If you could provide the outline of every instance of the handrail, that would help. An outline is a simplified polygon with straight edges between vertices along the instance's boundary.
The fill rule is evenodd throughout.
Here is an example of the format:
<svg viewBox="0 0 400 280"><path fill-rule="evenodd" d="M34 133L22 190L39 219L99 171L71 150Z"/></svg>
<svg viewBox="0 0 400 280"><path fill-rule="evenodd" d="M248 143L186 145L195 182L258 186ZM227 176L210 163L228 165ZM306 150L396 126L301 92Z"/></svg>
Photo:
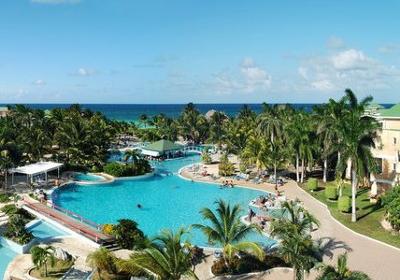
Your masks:
<svg viewBox="0 0 400 280"><path fill-rule="evenodd" d="M98 230L100 230L102 226L92 221L87 219L76 213L67 209L62 208L58 206L53 203L50 203L52 208L63 213L72 218L76 219L81 222L97 229Z"/></svg>
<svg viewBox="0 0 400 280"><path fill-rule="evenodd" d="M64 224L70 227L70 229L77 231L82 234L86 235L89 238L93 240L98 243L100 239L101 240L105 240L108 239L103 237L109 237L105 234L93 232L95 230L99 230L97 229L96 229L91 226L93 229L93 231L90 231L90 229L86 229L82 227L74 225L71 223L60 217L56 217L56 216L51 214L50 211L42 211L45 209L41 209L34 204L39 204L37 203L33 203L29 202L24 199L24 203L30 207L34 210L41 212L41 213L58 220L63 224ZM45 206L43 206L49 208L50 210L54 208L52 208ZM62 212L60 212L60 214L65 214ZM71 216L65 215L69 218ZM54 209L54 211L59 211L55 209Z"/></svg>

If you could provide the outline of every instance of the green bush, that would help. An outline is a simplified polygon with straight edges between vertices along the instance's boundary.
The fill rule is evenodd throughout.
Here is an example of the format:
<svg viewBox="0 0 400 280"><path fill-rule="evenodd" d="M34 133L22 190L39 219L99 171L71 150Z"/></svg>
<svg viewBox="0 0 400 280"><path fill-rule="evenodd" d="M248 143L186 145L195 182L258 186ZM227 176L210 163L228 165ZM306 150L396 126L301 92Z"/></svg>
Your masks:
<svg viewBox="0 0 400 280"><path fill-rule="evenodd" d="M351 209L351 198L347 196L343 196L339 198L338 203L338 207L339 211L347 213L349 213Z"/></svg>
<svg viewBox="0 0 400 280"><path fill-rule="evenodd" d="M0 196L0 203L4 203L12 201L11 200L10 198L11 194L9 193L1 193Z"/></svg>
<svg viewBox="0 0 400 280"><path fill-rule="evenodd" d="M144 249L149 243L147 238L142 231L138 228L138 224L135 221L127 219L120 219L116 225L113 225L112 229L111 234L114 235L119 246L124 249L135 250L140 249Z"/></svg>
<svg viewBox="0 0 400 280"><path fill-rule="evenodd" d="M395 230L400 230L400 186L396 186L388 191L384 197L383 195L382 202L382 203L386 211L386 218L387 220Z"/></svg>
<svg viewBox="0 0 400 280"><path fill-rule="evenodd" d="M327 186L325 189L325 195L326 199L332 200L336 200L338 197L338 191L336 186Z"/></svg>
<svg viewBox="0 0 400 280"><path fill-rule="evenodd" d="M141 159L134 163L124 164L116 162L112 162L105 165L104 168L104 172L111 175L115 177L119 177L136 176L143 175L151 171L151 167L148 161L143 159Z"/></svg>
<svg viewBox="0 0 400 280"><path fill-rule="evenodd" d="M309 180L308 178L307 185L308 189L311 191L316 191L318 188L318 180L314 178L310 178Z"/></svg>
<svg viewBox="0 0 400 280"><path fill-rule="evenodd" d="M225 155L221 156L220 162L218 166L219 170L219 175L224 176L230 176L234 174L235 170L234 164L229 161L227 154L223 154Z"/></svg>
<svg viewBox="0 0 400 280"><path fill-rule="evenodd" d="M203 151L201 155L201 159L204 164L210 164L212 163L212 159L210 155L207 151Z"/></svg>
<svg viewBox="0 0 400 280"><path fill-rule="evenodd" d="M18 208L13 204L9 204L2 207L1 210L3 212L8 216L19 215L23 218L26 223L34 219L34 215L33 217L29 212L24 209L20 208Z"/></svg>

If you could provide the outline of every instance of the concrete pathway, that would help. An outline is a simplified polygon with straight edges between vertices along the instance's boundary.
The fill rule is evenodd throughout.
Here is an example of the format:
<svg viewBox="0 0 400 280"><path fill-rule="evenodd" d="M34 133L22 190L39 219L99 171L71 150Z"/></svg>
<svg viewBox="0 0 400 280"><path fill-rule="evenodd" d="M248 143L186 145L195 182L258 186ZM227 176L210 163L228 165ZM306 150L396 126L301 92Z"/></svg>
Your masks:
<svg viewBox="0 0 400 280"><path fill-rule="evenodd" d="M337 256L345 251L349 251L348 258L349 267L353 270L359 270L365 272L374 280L400 280L400 250L386 245L358 234L345 227L333 218L326 207L299 187L296 182L290 181L281 188L289 199L299 199L304 203L304 207L312 213L320 221L321 225L319 229L312 234L317 239L321 238L328 242L331 248L325 257L323 262L336 264ZM269 184L255 184L242 181L235 181L235 185L242 185L266 191L274 192L274 186ZM187 171L183 171L181 175L190 179L209 182L214 182L210 177L205 177L195 176L191 173ZM208 165L207 172L216 174L217 169L216 165ZM274 278L251 278L254 279L284 279L277 276ZM314 271L307 279L314 279L316 274ZM200 278L204 280L209 278ZM223 181L222 177L219 182Z"/></svg>

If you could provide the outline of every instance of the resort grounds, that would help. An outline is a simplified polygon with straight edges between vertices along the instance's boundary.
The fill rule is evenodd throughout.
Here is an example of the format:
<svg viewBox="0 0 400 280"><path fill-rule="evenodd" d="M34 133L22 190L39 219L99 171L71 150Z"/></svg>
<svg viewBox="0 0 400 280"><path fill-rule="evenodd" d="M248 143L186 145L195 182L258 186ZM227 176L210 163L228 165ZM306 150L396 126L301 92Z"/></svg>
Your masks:
<svg viewBox="0 0 400 280"><path fill-rule="evenodd" d="M312 234L315 239L322 239L330 245L323 261L334 264L338 255L347 251L349 256L348 263L351 269L365 272L373 279L398 280L400 273L400 268L398 262L400 258L400 249L391 246L357 233L346 227L334 218L326 206L301 188L295 181L290 180L278 189L283 191L288 199L298 199L303 202L305 208L320 221L320 228ZM234 180L234 185L239 186L248 187L264 191L275 193L274 185L265 183L258 184L241 180L240 181ZM222 184L225 179L221 178L217 180L213 180L210 176L195 175L187 170L183 170L180 175L187 179ZM284 273L284 271L274 271L266 275L254 276L250 279L286 279L282 276L292 279L292 275L290 272ZM218 164L211 164L206 166L207 173L218 176ZM315 279L317 274L315 270L306 279ZM201 275L206 278L199 279L210 279L210 275ZM209 265L207 263L203 263L204 267ZM207 269L200 270L206 273ZM240 279L248 279L250 278L237 278Z"/></svg>

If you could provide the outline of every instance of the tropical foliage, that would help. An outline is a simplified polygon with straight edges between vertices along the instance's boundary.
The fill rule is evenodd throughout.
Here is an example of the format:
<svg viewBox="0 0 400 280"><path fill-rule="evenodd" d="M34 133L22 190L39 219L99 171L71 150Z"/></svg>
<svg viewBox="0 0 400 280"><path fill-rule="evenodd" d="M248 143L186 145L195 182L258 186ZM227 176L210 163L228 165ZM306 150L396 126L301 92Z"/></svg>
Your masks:
<svg viewBox="0 0 400 280"><path fill-rule="evenodd" d="M117 224L112 226L111 234L115 237L118 244L121 248L126 249L132 250L141 249L148 245L148 240L142 231L138 228L138 224L135 221L127 219L120 219Z"/></svg>
<svg viewBox="0 0 400 280"><path fill-rule="evenodd" d="M163 230L159 236L155 238L152 244L147 248L140 251L136 251L131 255L129 260L120 260L118 263L119 270L132 276L146 276L155 279L161 279L178 280L183 278L186 279L198 279L192 268L192 262L191 245L185 240L183 240L186 230L180 229L175 233L169 230Z"/></svg>
<svg viewBox="0 0 400 280"><path fill-rule="evenodd" d="M252 242L245 241L246 236L255 231L259 231L259 228L253 224L248 225L243 224L240 220L241 208L237 205L232 206L221 200L216 202L217 207L215 211L209 208L204 208L200 212L204 220L208 221L210 223L205 225L195 224L194 227L201 230L208 238L208 242L212 245L220 245L223 249L223 256L225 264L228 269L232 268L232 262L235 256L239 252L247 252L253 254L259 259L263 259L264 255L264 251L259 244Z"/></svg>
<svg viewBox="0 0 400 280"><path fill-rule="evenodd" d="M55 265L56 259L54 255L54 248L51 246L42 247L38 246L35 246L30 249L31 257L32 261L36 268L42 270L42 276L47 277L48 275L48 265L53 266Z"/></svg>
<svg viewBox="0 0 400 280"><path fill-rule="evenodd" d="M322 261L319 247L311 236L311 232L319 223L316 218L303 208L296 203L292 201L283 203L283 216L284 218L276 220L271 223L271 236L280 240L280 245L278 248L278 253L283 259L287 263L293 267L295 279L300 280L304 279L304 275Z"/></svg>
<svg viewBox="0 0 400 280"><path fill-rule="evenodd" d="M347 266L347 254L343 254L338 257L338 258L336 267L329 265L323 265L321 268L321 274L315 279L318 280L370 280L371 278L366 274L362 272L349 270Z"/></svg>
<svg viewBox="0 0 400 280"><path fill-rule="evenodd" d="M382 200L386 213L386 218L387 220L395 230L400 230L400 186L396 186L386 193Z"/></svg>

